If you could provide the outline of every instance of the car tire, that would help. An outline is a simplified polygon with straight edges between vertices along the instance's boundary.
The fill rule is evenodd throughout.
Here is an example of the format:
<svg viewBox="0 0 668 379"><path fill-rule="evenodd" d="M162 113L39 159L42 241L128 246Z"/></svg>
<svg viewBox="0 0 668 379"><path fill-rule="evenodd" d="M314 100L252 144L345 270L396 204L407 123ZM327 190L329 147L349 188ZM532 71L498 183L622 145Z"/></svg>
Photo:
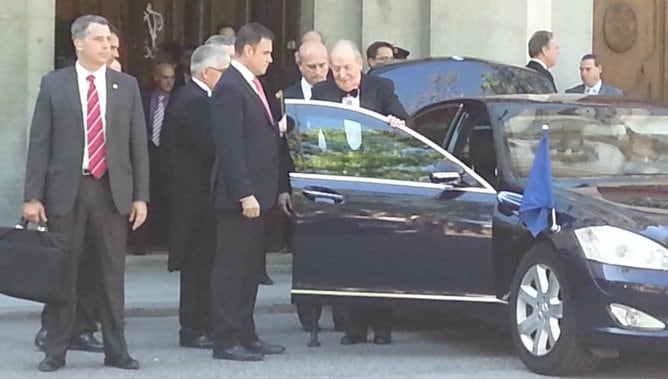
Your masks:
<svg viewBox="0 0 668 379"><path fill-rule="evenodd" d="M551 248L545 245L538 245L531 249L521 261L516 271L512 283L509 302L510 324L512 340L523 362L531 371L546 375L566 376L584 373L593 369L600 359L594 355L588 347L583 344L577 333L576 319L572 303L566 276L562 265Z"/></svg>

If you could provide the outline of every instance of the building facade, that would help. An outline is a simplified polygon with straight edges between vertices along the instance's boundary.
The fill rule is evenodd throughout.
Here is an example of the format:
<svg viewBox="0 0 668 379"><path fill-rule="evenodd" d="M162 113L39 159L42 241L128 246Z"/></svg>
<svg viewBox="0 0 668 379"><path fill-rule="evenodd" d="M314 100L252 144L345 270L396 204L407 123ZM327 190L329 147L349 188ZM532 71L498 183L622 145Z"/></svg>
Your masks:
<svg viewBox="0 0 668 379"><path fill-rule="evenodd" d="M152 48L160 42L175 40L195 46L212 33L220 23L239 25L249 21L259 21L276 33L274 67L291 66L299 34L313 28L322 32L328 44L343 37L357 42L363 50L371 42L384 39L411 51L409 58L448 55L479 57L519 65L527 63L527 41L534 31L542 29L554 31L561 48L561 58L552 71L560 91L579 83L578 63L581 56L592 51L603 57L605 79L629 93L662 101L668 98L665 93L666 50L664 46L667 0L332 0L0 0L0 40L5 51L3 64L0 68L0 113L2 117L2 137L0 143L0 226L14 223L20 214L28 130L40 77L54 68L55 56L70 48L69 23L79 15L89 13L102 14L117 26L123 35L122 60L127 71L141 79L147 76Z"/></svg>

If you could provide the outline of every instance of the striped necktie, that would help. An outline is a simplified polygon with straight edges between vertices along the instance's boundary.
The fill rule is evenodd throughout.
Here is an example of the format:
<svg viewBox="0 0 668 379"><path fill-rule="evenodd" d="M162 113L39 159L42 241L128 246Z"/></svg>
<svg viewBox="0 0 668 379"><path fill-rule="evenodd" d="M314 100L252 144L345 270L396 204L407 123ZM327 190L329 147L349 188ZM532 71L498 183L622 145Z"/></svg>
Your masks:
<svg viewBox="0 0 668 379"><path fill-rule="evenodd" d="M160 137L161 129L164 118L165 105L164 103L165 95L160 95L157 99L157 103L156 108L153 119L152 128L152 134L151 138L156 147L160 145Z"/></svg>
<svg viewBox="0 0 668 379"><path fill-rule="evenodd" d="M87 113L86 124L87 148L89 160L88 165L88 169L92 176L98 179L104 174L107 169L105 139L98 92L94 82L95 76L90 74L87 78L89 85L87 96Z"/></svg>

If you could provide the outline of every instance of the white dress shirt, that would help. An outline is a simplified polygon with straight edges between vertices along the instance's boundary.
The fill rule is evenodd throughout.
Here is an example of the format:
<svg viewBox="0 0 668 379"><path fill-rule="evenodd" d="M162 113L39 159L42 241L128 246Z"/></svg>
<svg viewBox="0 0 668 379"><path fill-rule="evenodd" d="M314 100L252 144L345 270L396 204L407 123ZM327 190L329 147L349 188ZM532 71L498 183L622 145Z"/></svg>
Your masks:
<svg viewBox="0 0 668 379"><path fill-rule="evenodd" d="M106 72L107 66L103 64L99 69L94 72L90 72L87 70L77 61L75 64L75 68L77 76L77 83L79 91L83 119L84 141L84 152L83 156L82 169L88 169L89 159L87 144L88 144L86 131L87 129L87 97L89 88L89 84L87 77L91 74L95 76L94 82L97 90L99 100L103 132L106 142L106 119L107 91Z"/></svg>
<svg viewBox="0 0 668 379"><path fill-rule="evenodd" d="M584 91L585 94L596 95L600 93L600 90L602 85L602 81L599 80L594 86L590 87L585 86Z"/></svg>
<svg viewBox="0 0 668 379"><path fill-rule="evenodd" d="M307 82L307 80L303 77L302 76L300 83L301 83L301 87L304 97L305 100L310 100L312 96L312 87L314 86Z"/></svg>
<svg viewBox="0 0 668 379"><path fill-rule="evenodd" d="M548 68L544 62L540 60L535 58L531 58L530 61L533 61L538 63L544 68L547 70L548 70Z"/></svg>
<svg viewBox="0 0 668 379"><path fill-rule="evenodd" d="M242 64L236 60L232 60L231 65L237 69L242 75L256 94L261 98L261 94L260 94L255 86L254 81L256 77L249 69Z"/></svg>
<svg viewBox="0 0 668 379"><path fill-rule="evenodd" d="M203 82L195 77L194 76L190 79L203 90L206 92L208 97L211 97L212 93L211 89Z"/></svg>

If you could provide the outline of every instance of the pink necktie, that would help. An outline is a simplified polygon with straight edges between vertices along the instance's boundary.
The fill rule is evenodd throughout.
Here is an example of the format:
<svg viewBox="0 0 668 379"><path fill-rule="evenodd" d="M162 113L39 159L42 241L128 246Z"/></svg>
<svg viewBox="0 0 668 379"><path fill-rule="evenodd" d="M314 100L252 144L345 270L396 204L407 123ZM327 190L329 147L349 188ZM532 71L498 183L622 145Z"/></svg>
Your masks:
<svg viewBox="0 0 668 379"><path fill-rule="evenodd" d="M261 100L273 125L274 121L267 99L265 93L259 79L256 76L253 80L253 82Z"/></svg>
<svg viewBox="0 0 668 379"><path fill-rule="evenodd" d="M104 136L98 92L94 83L95 76L90 74L87 78L89 85L87 96L87 107L86 130L88 155L89 159L88 168L92 176L98 179L104 174L107 168L106 159L105 136Z"/></svg>

